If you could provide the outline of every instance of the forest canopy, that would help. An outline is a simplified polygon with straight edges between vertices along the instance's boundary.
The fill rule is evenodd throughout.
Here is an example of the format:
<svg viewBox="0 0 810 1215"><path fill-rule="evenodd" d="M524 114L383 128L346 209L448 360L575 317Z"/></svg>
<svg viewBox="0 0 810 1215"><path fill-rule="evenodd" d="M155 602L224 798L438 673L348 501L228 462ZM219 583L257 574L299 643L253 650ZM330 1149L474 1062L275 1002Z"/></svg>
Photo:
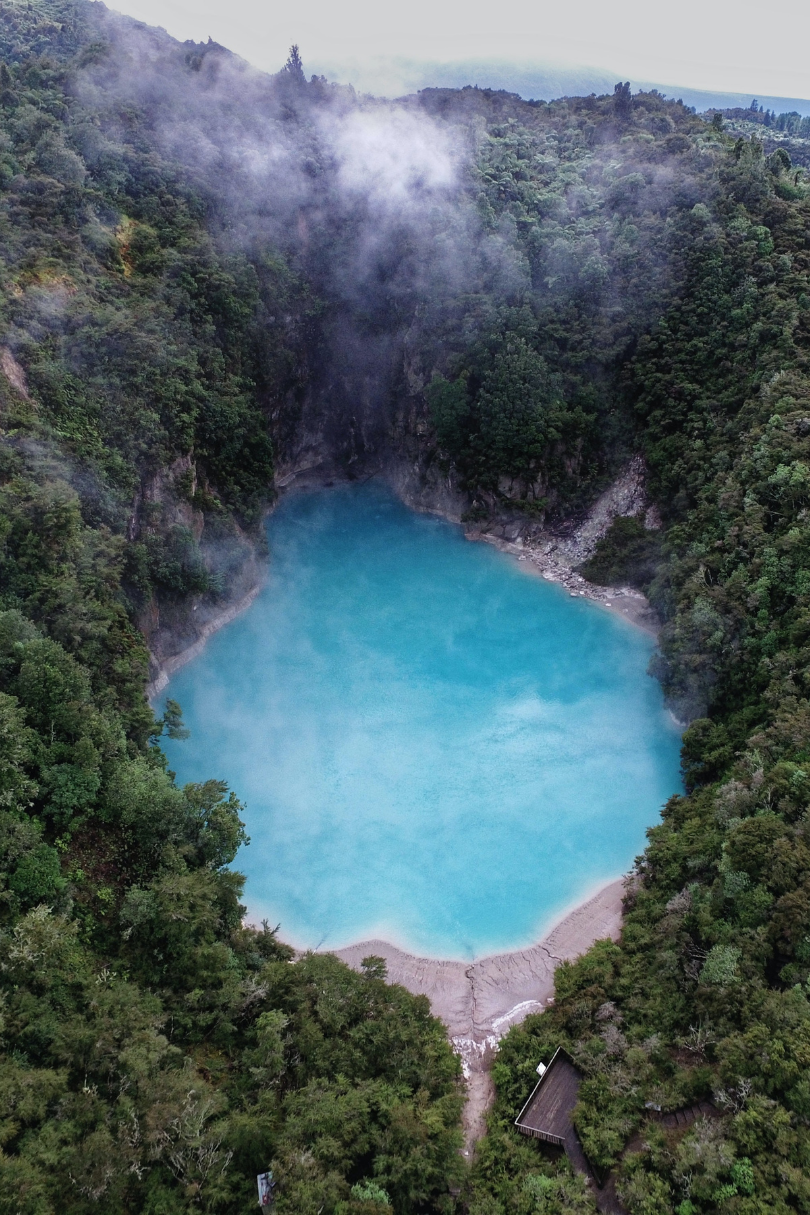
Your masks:
<svg viewBox="0 0 810 1215"><path fill-rule="evenodd" d="M490 89L430 90L391 104L306 76L298 50L275 77L260 74L216 44L181 43L84 0L0 0L0 1212L238 1212L256 1204L256 1174L272 1169L279 1215L457 1212L490 1215L594 1211L594 1195L563 1161L512 1127L541 1062L563 1044L584 1076L574 1120L589 1160L634 1215L810 1211L810 685L810 188L803 177L810 141L802 123L757 111L701 116L655 92L530 102ZM296 956L272 929L246 926L236 856L246 842L239 796L216 777L179 788L159 744L183 731L179 705L157 720L145 697L151 643L164 623L224 602L263 546L262 520L278 477L316 453L342 476L365 475L396 458L451 483L479 523L509 517L531 533L576 520L632 456L642 456L661 529L634 518L616 521L583 571L593 580L642 588L664 622L654 671L684 722L684 794L669 801L629 882L623 936L558 969L555 1006L510 1031L493 1066L498 1097L472 1169L460 1157L461 1068L427 1002L387 983L379 958L355 973L329 955ZM704 1103L714 1112L672 1131L657 1116Z"/></svg>

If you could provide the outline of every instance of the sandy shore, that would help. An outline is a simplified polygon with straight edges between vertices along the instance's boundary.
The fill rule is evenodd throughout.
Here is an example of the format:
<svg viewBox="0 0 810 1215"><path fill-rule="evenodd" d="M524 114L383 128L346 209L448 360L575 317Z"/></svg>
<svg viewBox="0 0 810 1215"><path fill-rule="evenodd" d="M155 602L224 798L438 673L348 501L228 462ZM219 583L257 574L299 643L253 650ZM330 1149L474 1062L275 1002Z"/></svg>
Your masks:
<svg viewBox="0 0 810 1215"><path fill-rule="evenodd" d="M644 594L631 587L604 587L589 582L572 568L564 549L547 539L536 545L515 544L487 532L477 534L467 532L467 539L478 539L491 544L514 557L521 563L525 562L527 571L538 574L546 580L557 583L566 588L572 597L584 597L627 619L632 624L657 637L661 626L660 620Z"/></svg>
<svg viewBox="0 0 810 1215"><path fill-rule="evenodd" d="M489 1067L499 1039L514 1025L530 1014L543 1010L554 997L554 972L559 962L579 957L594 941L605 938L618 939L621 927L624 880L619 879L608 884L558 922L541 941L525 949L486 957L472 963L417 957L380 940L368 940L333 952L356 970L369 954L385 958L389 981L401 984L413 993L428 996L433 1013L444 1022L454 1046L461 1057L468 1086L468 1100L464 1118L467 1155L483 1133L486 1112L493 1096Z"/></svg>
<svg viewBox="0 0 810 1215"><path fill-rule="evenodd" d="M559 962L577 957L596 940L607 937L616 938L620 929L624 881L619 879L605 886L563 918L541 941L522 950L488 956L471 963L418 957L380 940L369 940L332 952L358 970L363 958L372 954L383 957L387 963L389 981L401 984L415 994L426 994L430 1000L433 1012L444 1021L452 1037L484 1038L495 1033L500 1037L512 1023L544 1006L553 995L553 973Z"/></svg>

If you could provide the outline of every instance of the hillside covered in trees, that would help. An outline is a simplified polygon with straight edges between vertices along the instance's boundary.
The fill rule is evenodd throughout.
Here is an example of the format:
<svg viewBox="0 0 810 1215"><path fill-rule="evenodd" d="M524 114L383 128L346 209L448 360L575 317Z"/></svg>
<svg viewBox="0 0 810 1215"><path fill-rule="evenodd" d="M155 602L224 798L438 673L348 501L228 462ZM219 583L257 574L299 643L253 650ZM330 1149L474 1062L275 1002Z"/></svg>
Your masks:
<svg viewBox="0 0 810 1215"><path fill-rule="evenodd" d="M540 1061L563 1043L585 1075L575 1119L587 1154L634 1214L810 1212L810 377L810 192L792 144L764 145L764 122L701 117L653 92L532 102L480 89L434 90L385 104L305 74L296 53L277 77L262 76L215 44L179 43L84 0L0 0L0 1212L237 1213L256 1205L255 1174L273 1168L279 1215L459 1212L488 1215L594 1211L594 1198L562 1162L512 1129ZM184 729L177 705L156 721L145 698L150 644L227 603L262 556L262 520L279 474L312 464L346 477L406 464L426 492L451 484L473 521L512 520L526 535L576 518L634 453L642 453L663 529L650 533L640 519L614 524L585 573L642 587L664 620L655 672L683 720L685 795L671 799L630 882L624 936L559 969L555 1007L510 1032L494 1066L498 1100L471 1170L460 1159L461 1069L426 1001L387 984L375 959L358 975L327 955L297 959L273 931L243 926L240 876L229 868L244 837L238 798L216 779L178 789L159 741ZM670 1131L653 1115L711 1099L718 1116Z"/></svg>

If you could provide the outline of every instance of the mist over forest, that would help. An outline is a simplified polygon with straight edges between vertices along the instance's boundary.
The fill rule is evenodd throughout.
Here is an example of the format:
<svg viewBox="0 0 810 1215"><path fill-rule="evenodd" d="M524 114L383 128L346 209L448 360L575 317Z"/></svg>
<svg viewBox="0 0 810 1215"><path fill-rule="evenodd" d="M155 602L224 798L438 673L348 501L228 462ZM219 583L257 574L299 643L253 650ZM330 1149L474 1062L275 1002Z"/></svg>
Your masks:
<svg viewBox="0 0 810 1215"><path fill-rule="evenodd" d="M810 685L810 138L801 115L748 107L705 113L620 82L606 94L528 102L505 90L433 88L390 102L306 73L296 49L276 76L261 73L216 44L181 43L86 0L0 0L0 1213L240 1212L256 1205L256 1175L272 1168L278 1215L503 1214L594 1212L598 1193L558 1155L513 1129L541 1061L562 1044L584 1076L573 1121L595 1176L631 1215L777 1214L810 1211ZM566 535L634 456L642 459L653 513L616 520L582 572L594 582L643 590L663 623L653 669L684 729L684 794L670 799L628 881L623 936L557 968L555 1005L509 1032L492 1067L497 1099L471 1166L460 1157L461 1067L427 1001L388 983L379 958L356 973L328 954L298 958L270 927L246 927L234 858L245 837L238 795L215 778L179 788L159 743L184 731L179 705L156 718L144 694L149 678L257 583L266 561L263 519L287 481L308 475L319 483L384 475L412 505L460 513L469 530L524 540ZM702 1106L712 1112L671 1129L657 1115Z"/></svg>

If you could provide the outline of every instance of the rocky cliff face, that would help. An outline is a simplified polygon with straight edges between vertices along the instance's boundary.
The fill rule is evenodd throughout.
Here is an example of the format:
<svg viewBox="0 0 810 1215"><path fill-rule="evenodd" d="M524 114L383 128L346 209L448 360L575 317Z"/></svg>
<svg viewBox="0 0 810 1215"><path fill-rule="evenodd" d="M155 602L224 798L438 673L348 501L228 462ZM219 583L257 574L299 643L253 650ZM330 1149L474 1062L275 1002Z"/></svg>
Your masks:
<svg viewBox="0 0 810 1215"><path fill-rule="evenodd" d="M483 539L526 554L544 575L586 594L584 580L572 571L590 555L616 515L635 515L645 510L647 526L659 526L646 495L643 462L636 456L581 517L547 520L545 513L528 514L512 504L507 493L473 502L437 448L424 393L426 372L410 364L405 350L396 376L376 372L334 378L314 376L305 393L275 410L270 423L277 454L272 499L288 491L380 476L409 507L465 524L470 539ZM132 511L131 539L153 526L165 531L181 526L193 535L207 568L218 576L214 593L153 599L139 620L152 652L150 695L159 692L171 672L198 652L207 638L253 600L268 569L263 527L248 533L231 520L227 525L194 507L199 474L191 454L146 481ZM606 597L603 589L592 588L597 599ZM653 624L639 604L646 625Z"/></svg>
<svg viewBox="0 0 810 1215"><path fill-rule="evenodd" d="M382 476L408 505L460 522L469 505L469 497L459 488L453 471L445 468L437 456L420 379L389 375L381 361L365 374L353 370L341 376L331 376L331 364L324 359L322 372L313 374L305 392L291 396L270 411L269 423L276 451L276 472L269 499L295 489ZM201 475L191 453L145 480L133 504L128 533L133 541L150 534L168 535L178 527L193 536L205 566L217 579L216 591L181 597L159 593L142 611L139 622L152 654L149 694L156 695L176 668L196 653L209 635L249 603L261 587L268 561L262 526L247 532L231 519L226 527L221 516L197 508L193 503L210 492L206 485L199 495Z"/></svg>
<svg viewBox="0 0 810 1215"><path fill-rule="evenodd" d="M151 655L148 694L152 697L166 685L169 674L197 652L207 637L244 607L259 590L265 567L263 536L247 534L230 515L202 511L198 504L201 497L205 502L207 486L201 485L194 455L186 454L144 480L133 502L128 527L128 539L148 544L149 538L179 536L186 542L208 576L209 588L188 594L166 592L153 594L139 614L138 624L147 639Z"/></svg>

